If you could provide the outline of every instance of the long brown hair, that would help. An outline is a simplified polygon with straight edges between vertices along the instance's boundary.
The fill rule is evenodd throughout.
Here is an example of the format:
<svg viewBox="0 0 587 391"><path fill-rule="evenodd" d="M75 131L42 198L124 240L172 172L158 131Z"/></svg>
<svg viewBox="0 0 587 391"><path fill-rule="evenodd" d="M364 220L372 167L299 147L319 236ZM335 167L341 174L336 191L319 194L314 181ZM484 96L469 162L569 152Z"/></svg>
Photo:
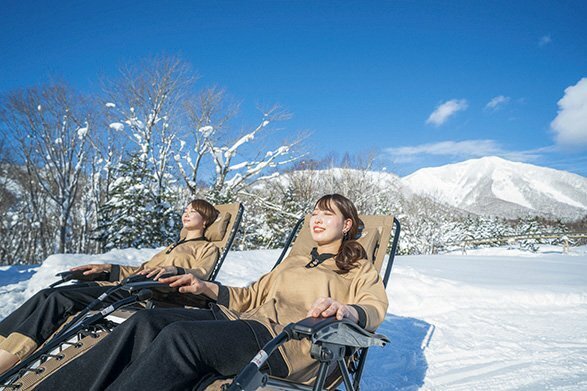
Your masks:
<svg viewBox="0 0 587 391"><path fill-rule="evenodd" d="M360 237L363 226L363 222L359 218L357 210L354 204L347 198L339 194L329 194L323 196L316 202L315 207L321 210L327 210L334 213L333 204L337 207L342 214L344 219L350 219L352 223L351 227L348 232L344 235L340 248L334 259L339 270L337 272L340 274L346 274L352 269L358 267L358 261L367 258L366 250L355 240Z"/></svg>

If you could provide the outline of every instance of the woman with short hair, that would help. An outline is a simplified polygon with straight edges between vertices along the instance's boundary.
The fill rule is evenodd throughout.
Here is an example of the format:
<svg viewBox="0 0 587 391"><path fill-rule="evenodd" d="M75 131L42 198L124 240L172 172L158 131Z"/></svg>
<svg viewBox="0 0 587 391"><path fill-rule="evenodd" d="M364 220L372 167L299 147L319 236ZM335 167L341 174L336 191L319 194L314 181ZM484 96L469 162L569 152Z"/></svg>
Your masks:
<svg viewBox="0 0 587 391"><path fill-rule="evenodd" d="M219 249L205 238L204 232L217 218L219 213L213 205L202 199L195 199L188 204L182 216L182 221L186 236L157 254L148 261L137 267L107 264L91 264L72 268L71 271L80 271L90 280L99 275L107 276L103 282L89 282L55 288L48 288L40 291L0 322L0 375L28 356L45 341L66 321L69 316L84 309L91 302L107 291L114 285L132 274L145 274L150 277L157 277L163 274L183 274L185 269L190 269L193 274L203 279L208 278L219 256ZM129 296L128 292L119 289L103 302L107 305Z"/></svg>

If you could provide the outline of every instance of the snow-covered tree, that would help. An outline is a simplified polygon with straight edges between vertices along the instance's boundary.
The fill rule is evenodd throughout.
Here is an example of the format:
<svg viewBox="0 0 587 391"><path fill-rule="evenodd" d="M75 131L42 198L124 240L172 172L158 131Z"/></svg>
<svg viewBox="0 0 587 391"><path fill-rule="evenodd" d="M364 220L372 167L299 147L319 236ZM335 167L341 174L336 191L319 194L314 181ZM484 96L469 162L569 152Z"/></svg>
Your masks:
<svg viewBox="0 0 587 391"><path fill-rule="evenodd" d="M52 201L52 205L55 209L57 220L55 243L55 252L68 252L68 239L71 235L70 226L73 211L80 188L80 181L87 158L88 150L88 139L93 125L90 108L86 99L75 93L66 86L59 84L45 86L18 91L9 94L2 101L1 114L2 122L6 129L14 134L18 143L20 158L24 163L32 185L37 185L37 189L31 189L31 195L35 193ZM40 198L35 195L31 200L33 209Z"/></svg>
<svg viewBox="0 0 587 391"><path fill-rule="evenodd" d="M127 149L138 158L137 164L152 172L160 189L164 187L164 175L169 172L172 155L172 148L179 128L183 127L182 104L195 80L195 76L191 73L189 65L176 57L158 57L141 62L136 66L127 66L121 70L121 77L105 85L105 105L109 110L110 128L124 135L131 146Z"/></svg>
<svg viewBox="0 0 587 391"><path fill-rule="evenodd" d="M176 239L180 228L180 217L176 209L179 194L171 191L160 193L152 186L155 182L152 173L145 169L139 155L132 155L129 159L121 162L117 165L115 175L116 179L110 189L110 198L100 207L98 227L96 234L97 239L102 242L105 250L124 247L156 247L165 245Z"/></svg>
<svg viewBox="0 0 587 391"><path fill-rule="evenodd" d="M243 155L242 151L246 145L250 144L260 133L269 129L270 125L274 122L288 118L287 114L283 112L276 106L264 113L258 124L249 132L239 137L232 143L213 144L213 136L215 131L213 127L209 128L205 143L209 146L207 151L210 155L214 168L214 175L211 187L210 197L217 202L228 202L235 198L239 192L252 186L257 182L278 176L277 168L285 166L297 160L300 156L293 153L293 147L300 141L295 141L291 143L284 143L276 148L266 151L257 147L255 155L249 158Z"/></svg>
<svg viewBox="0 0 587 391"><path fill-rule="evenodd" d="M104 105L108 110L109 128L126 139L126 150L122 153L123 159L119 164L107 189L108 197L99 209L99 237L107 248L120 245L135 246L161 245L176 237L178 232L177 201L180 197L176 183L172 161L177 132L184 124L183 103L195 79L186 63L175 57L160 57L146 61L135 67L130 66L123 69L120 78L107 84L105 88L106 94ZM112 159L109 150L105 160L105 170L112 174ZM107 227L110 218L114 226Z"/></svg>
<svg viewBox="0 0 587 391"><path fill-rule="evenodd" d="M179 171L192 197L198 196L199 188L206 187L201 171L205 163L205 159L209 154L211 148L215 145L222 143L220 135L226 136L224 129L227 124L238 112L238 105L226 103L225 91L217 88L209 88L202 91L194 97L188 98L184 103L188 121L187 129L179 134L179 148L174 156Z"/></svg>

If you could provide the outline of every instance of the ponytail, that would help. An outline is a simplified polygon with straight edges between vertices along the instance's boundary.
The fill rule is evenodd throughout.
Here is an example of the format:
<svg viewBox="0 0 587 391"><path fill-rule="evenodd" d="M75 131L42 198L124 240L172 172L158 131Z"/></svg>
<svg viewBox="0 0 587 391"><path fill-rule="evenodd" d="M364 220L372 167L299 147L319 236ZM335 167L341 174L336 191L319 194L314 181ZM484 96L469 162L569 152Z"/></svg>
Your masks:
<svg viewBox="0 0 587 391"><path fill-rule="evenodd" d="M349 272L353 268L359 267L358 262L359 260L367 258L367 254L365 250L362 245L355 240L343 240L338 252L335 257L335 261L338 268L340 269L336 271L339 274L345 274Z"/></svg>

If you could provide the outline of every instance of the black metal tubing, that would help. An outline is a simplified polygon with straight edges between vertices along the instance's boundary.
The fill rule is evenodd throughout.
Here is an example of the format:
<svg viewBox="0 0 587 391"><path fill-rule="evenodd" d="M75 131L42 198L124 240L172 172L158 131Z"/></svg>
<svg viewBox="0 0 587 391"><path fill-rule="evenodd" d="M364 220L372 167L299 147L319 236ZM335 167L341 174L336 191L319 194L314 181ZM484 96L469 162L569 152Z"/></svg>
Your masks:
<svg viewBox="0 0 587 391"><path fill-rule="evenodd" d="M401 230L401 226L398 220L394 217L393 223L395 227L392 244L389 257L388 262L383 280L384 286L386 287L388 282L391 271L397 250Z"/></svg>
<svg viewBox="0 0 587 391"><path fill-rule="evenodd" d="M325 362L321 362L319 368L317 378L313 388L313 391L319 391L323 389L323 386L326 380L327 372L329 365Z"/></svg>
<svg viewBox="0 0 587 391"><path fill-rule="evenodd" d="M337 362L342 375L344 384L347 391L351 391L356 390L359 388L351 382L351 378L350 377L349 372L344 361L342 360L338 360Z"/></svg>
<svg viewBox="0 0 587 391"><path fill-rule="evenodd" d="M74 336L85 327L90 325L102 319L117 309L140 301L148 299L151 295L150 291L142 290L132 296L118 301L107 307L102 311L85 318L69 328L64 332L57 335L47 342L43 347L11 369L0 376L0 386L6 386L3 384L17 379L11 379L18 375L21 371L30 366L44 355L59 346L70 338Z"/></svg>
<svg viewBox="0 0 587 391"><path fill-rule="evenodd" d="M110 295L120 289L120 286L114 286L94 300L89 304L81 311L67 324L63 327L61 331L54 335L54 339L65 333L70 325L75 325L79 321L90 311L94 309L106 299Z"/></svg>
<svg viewBox="0 0 587 391"><path fill-rule="evenodd" d="M296 223L293 229L286 240L282 251L278 259L272 269L272 270L276 268L283 260L291 244L297 236L300 229L303 224L305 218L301 217Z"/></svg>
<svg viewBox="0 0 587 391"><path fill-rule="evenodd" d="M368 352L368 348L363 348L359 350L359 361L357 367L357 369L354 375L353 384L355 390L359 390L360 386L360 382L366 361L366 359Z"/></svg>
<svg viewBox="0 0 587 391"><path fill-rule="evenodd" d="M244 211L244 206L241 204L239 204L239 208L236 216L235 217L235 222L228 241L224 249L209 278L208 281L215 281L221 267L227 255L231 248L241 223L242 218Z"/></svg>
<svg viewBox="0 0 587 391"><path fill-rule="evenodd" d="M284 328L284 330L271 340L264 345L262 349L239 373L233 380L231 384L228 388L228 391L243 391L254 390L265 385L267 379L267 375L261 373L260 369L267 360L270 355L280 346L292 337L291 329L294 324L290 324Z"/></svg>

